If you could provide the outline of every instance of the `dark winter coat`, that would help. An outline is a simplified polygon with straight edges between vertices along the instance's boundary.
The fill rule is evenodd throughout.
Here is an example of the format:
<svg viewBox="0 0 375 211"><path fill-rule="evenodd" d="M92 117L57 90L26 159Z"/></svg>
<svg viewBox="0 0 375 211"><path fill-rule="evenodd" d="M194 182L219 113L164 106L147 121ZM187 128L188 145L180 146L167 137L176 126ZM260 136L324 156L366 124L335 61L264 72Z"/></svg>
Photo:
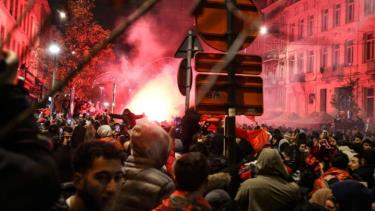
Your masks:
<svg viewBox="0 0 375 211"><path fill-rule="evenodd" d="M36 119L30 115L4 136L0 137L0 179L1 183L0 194L0 198L1 210L37 210L39 211L48 210L59 196L59 184L56 166L53 160L46 142L38 138L37 134ZM0 127L1 129L24 110L30 107L22 90L15 86L10 85L0 86L0 98L3 103L0 103Z"/></svg>
<svg viewBox="0 0 375 211"><path fill-rule="evenodd" d="M113 210L140 211L148 211L160 204L162 200L167 197L173 192L175 188L172 179L163 172L157 169L152 167L151 163L148 159L137 157L130 155L127 160L125 164L124 170L125 174L125 184L122 189L123 190L120 195L117 202L115 203L116 208Z"/></svg>

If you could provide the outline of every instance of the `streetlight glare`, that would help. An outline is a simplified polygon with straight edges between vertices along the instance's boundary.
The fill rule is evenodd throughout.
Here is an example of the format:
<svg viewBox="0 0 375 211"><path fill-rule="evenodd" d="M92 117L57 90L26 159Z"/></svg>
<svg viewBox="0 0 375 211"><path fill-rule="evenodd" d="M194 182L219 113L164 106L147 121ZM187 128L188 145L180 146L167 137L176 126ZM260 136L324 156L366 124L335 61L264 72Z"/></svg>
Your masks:
<svg viewBox="0 0 375 211"><path fill-rule="evenodd" d="M60 19L64 20L65 18L66 20L66 13L63 11L58 11Z"/></svg>
<svg viewBox="0 0 375 211"><path fill-rule="evenodd" d="M261 35L264 35L268 33L268 30L266 26L261 26L260 29L260 31L259 31Z"/></svg>
<svg viewBox="0 0 375 211"><path fill-rule="evenodd" d="M48 49L51 54L55 55L59 54L60 50L61 50L59 46L57 44L53 43L52 45L51 43Z"/></svg>

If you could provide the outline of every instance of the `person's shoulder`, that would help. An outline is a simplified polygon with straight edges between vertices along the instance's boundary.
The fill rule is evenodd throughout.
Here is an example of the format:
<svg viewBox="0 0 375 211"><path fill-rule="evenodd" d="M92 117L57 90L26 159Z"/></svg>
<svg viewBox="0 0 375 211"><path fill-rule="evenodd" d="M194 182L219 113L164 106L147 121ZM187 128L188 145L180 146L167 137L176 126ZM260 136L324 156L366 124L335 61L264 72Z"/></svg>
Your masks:
<svg viewBox="0 0 375 211"><path fill-rule="evenodd" d="M157 169L153 168L146 168L148 169L144 169L141 173L143 176L152 181L154 181L158 183L166 183L173 182L173 180L165 173Z"/></svg>

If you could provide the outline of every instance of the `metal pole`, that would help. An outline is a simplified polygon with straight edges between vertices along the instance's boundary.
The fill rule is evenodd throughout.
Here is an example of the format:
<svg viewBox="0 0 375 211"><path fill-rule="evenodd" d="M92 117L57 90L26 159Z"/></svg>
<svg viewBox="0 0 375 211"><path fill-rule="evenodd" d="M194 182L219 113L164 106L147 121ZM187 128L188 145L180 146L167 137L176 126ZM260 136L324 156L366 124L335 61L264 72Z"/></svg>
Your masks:
<svg viewBox="0 0 375 211"><path fill-rule="evenodd" d="M193 55L193 41L194 37L193 32L191 29L188 32L188 42L187 55L186 80L186 91L185 106L185 110L186 112L189 108L190 97L191 83L191 76L192 78L191 71L192 71L191 62Z"/></svg>
<svg viewBox="0 0 375 211"><path fill-rule="evenodd" d="M116 88L116 83L113 83L112 96L111 112L112 113L114 113L115 100Z"/></svg>
<svg viewBox="0 0 375 211"><path fill-rule="evenodd" d="M225 145L226 153L225 157L228 158L230 164L235 164L235 154L234 150L235 140L235 121L236 107L235 109L236 103L236 93L235 86L236 82L235 77L235 69L232 62L228 66L229 93L228 100L228 115L226 118ZM234 41L233 26L233 16L231 12L227 8L227 43L229 47ZM235 4L235 0L226 0L226 1L231 1Z"/></svg>
<svg viewBox="0 0 375 211"><path fill-rule="evenodd" d="M71 93L70 106L70 116L73 117L74 113L74 105L75 91L75 87L72 87Z"/></svg>
<svg viewBox="0 0 375 211"><path fill-rule="evenodd" d="M53 68L52 83L52 89L51 87L52 91L55 87L56 79L57 59L55 54L54 56ZM54 107L54 96L51 96L51 101L50 112L51 118L53 117Z"/></svg>

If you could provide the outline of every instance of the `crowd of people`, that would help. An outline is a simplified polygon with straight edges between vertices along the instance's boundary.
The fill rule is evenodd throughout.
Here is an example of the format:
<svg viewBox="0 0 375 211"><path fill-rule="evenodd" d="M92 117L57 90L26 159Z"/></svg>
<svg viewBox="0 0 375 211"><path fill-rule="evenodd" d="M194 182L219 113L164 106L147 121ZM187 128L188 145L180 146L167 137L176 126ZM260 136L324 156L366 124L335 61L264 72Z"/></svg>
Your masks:
<svg viewBox="0 0 375 211"><path fill-rule="evenodd" d="M1 210L38 210L104 211L181 210L185 211L224 210L272 211L285 210L306 211L325 210L360 211L375 210L375 189L374 170L375 164L374 137L356 128L343 132L337 131L288 128L272 128L265 125L250 127L237 126L236 133L236 141L232 146L235 157L230 163L223 155L224 147L224 131L219 122L215 125L203 121L193 109L188 110L179 122L164 124L148 121L144 115L136 115L126 108L122 114L110 114L106 112L94 114L81 114L71 117L57 113L52 114L39 111L22 121L11 124L22 112L30 107L22 88L14 84L16 74L12 73L11 66L2 66L0 62L0 78L6 74L7 81L2 80L0 86L0 97L5 103L0 103L0 194ZM13 56L10 52L6 52L5 58L9 59ZM13 127L9 130L5 130L9 125Z"/></svg>

